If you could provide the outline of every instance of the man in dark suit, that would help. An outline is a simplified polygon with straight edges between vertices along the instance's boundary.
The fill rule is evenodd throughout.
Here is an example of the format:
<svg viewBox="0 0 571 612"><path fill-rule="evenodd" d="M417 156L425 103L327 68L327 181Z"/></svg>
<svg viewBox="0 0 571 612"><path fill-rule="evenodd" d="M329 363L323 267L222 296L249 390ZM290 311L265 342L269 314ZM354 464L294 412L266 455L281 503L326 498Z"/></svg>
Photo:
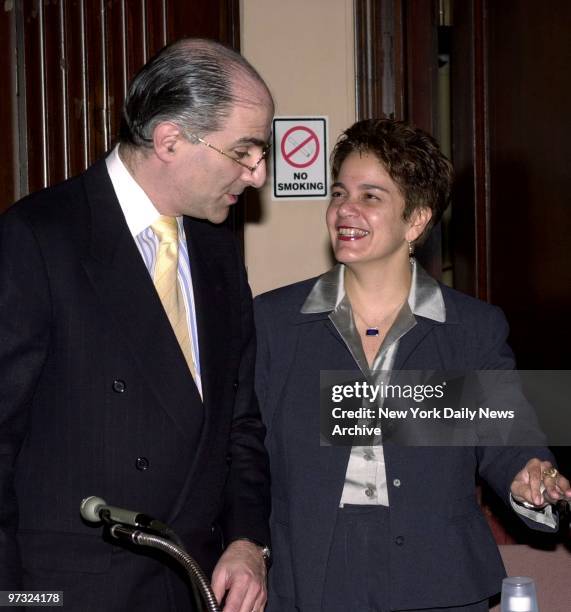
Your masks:
<svg viewBox="0 0 571 612"><path fill-rule="evenodd" d="M229 230L219 227L245 187L263 185L273 103L266 85L252 67L237 53L211 41L183 40L160 51L133 80L125 104L119 144L110 155L78 177L23 199L0 218L0 589L63 590L66 610L192 610L190 592L180 573L163 556L101 538L101 529L82 521L78 506L84 497L98 494L111 504L147 513L171 525L212 579L218 600L226 596L224 610L239 612L261 610L265 602L265 562L268 551L269 482L263 430L253 392L254 336L250 294L238 249Z"/></svg>

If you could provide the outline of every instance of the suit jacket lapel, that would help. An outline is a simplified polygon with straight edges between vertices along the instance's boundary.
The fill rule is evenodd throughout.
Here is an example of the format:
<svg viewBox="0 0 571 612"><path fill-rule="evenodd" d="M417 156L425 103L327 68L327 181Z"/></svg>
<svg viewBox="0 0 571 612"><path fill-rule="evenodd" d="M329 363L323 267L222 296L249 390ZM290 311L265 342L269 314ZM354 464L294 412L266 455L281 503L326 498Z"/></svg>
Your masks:
<svg viewBox="0 0 571 612"><path fill-rule="evenodd" d="M418 350L422 348L422 344L426 337L439 323L430 319L416 316L417 324L406 334L400 340L395 361L392 370L411 369L410 359L414 356L414 361L418 361ZM426 365L427 361L423 359L422 363Z"/></svg>
<svg viewBox="0 0 571 612"><path fill-rule="evenodd" d="M173 331L148 273L127 226L107 172L104 161L100 161L83 175L90 213L83 263L89 277L110 318L114 320L118 330L130 346L134 360L162 406L186 437L192 439L201 429L203 416L199 396ZM181 402L181 398L188 398L189 402Z"/></svg>
<svg viewBox="0 0 571 612"><path fill-rule="evenodd" d="M225 347L227 343L226 333L232 323L232 306L229 301L229 296L225 294L224 267L221 262L229 260L224 241L216 242L221 231L211 227L207 222L185 217L184 223L188 246L196 311L200 358L200 366L204 400L207 416L216 395L220 377L225 371Z"/></svg>

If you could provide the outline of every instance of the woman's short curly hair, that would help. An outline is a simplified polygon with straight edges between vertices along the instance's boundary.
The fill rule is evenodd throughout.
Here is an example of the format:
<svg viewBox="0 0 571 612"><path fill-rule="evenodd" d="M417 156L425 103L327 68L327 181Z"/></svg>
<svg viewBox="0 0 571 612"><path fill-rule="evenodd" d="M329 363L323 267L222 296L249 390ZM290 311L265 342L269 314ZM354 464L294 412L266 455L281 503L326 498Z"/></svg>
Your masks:
<svg viewBox="0 0 571 612"><path fill-rule="evenodd" d="M417 208L428 207L432 212L431 219L421 236L415 241L420 244L425 240L433 226L438 223L448 204L453 180L453 171L452 164L444 155L435 139L424 131L405 122L389 119L367 119L355 123L342 134L336 144L331 156L332 176L335 181L345 160L352 152L366 153L375 155L402 192L405 203L403 217L406 221Z"/></svg>

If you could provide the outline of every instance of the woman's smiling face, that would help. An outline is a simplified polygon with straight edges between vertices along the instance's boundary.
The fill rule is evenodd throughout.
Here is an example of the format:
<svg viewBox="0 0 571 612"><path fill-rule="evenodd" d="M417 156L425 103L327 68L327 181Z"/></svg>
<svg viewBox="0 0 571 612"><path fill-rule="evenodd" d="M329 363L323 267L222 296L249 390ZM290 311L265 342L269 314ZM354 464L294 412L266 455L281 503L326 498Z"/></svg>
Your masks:
<svg viewBox="0 0 571 612"><path fill-rule="evenodd" d="M375 154L354 152L347 156L340 167L338 176L331 189L331 199L326 216L326 220L332 246L337 260L348 265L387 261L401 256L408 257L408 240L414 240L419 234L418 225L411 219L404 221L403 216L405 205L404 198L398 186L391 178Z"/></svg>

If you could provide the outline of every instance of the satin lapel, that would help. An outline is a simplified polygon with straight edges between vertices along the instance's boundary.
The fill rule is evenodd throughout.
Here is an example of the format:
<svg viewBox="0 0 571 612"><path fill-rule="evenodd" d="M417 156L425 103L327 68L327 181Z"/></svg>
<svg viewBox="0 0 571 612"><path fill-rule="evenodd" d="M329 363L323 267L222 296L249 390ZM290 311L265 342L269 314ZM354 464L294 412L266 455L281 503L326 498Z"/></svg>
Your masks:
<svg viewBox="0 0 571 612"><path fill-rule="evenodd" d="M110 318L114 320L119 334L124 337L141 372L142 379L149 384L161 405L187 438L192 438L192 433L200 430L202 423L202 414L200 398L177 341L152 282L126 224L106 170L104 162L100 162L82 176L90 209L89 236L83 263L92 284Z"/></svg>

